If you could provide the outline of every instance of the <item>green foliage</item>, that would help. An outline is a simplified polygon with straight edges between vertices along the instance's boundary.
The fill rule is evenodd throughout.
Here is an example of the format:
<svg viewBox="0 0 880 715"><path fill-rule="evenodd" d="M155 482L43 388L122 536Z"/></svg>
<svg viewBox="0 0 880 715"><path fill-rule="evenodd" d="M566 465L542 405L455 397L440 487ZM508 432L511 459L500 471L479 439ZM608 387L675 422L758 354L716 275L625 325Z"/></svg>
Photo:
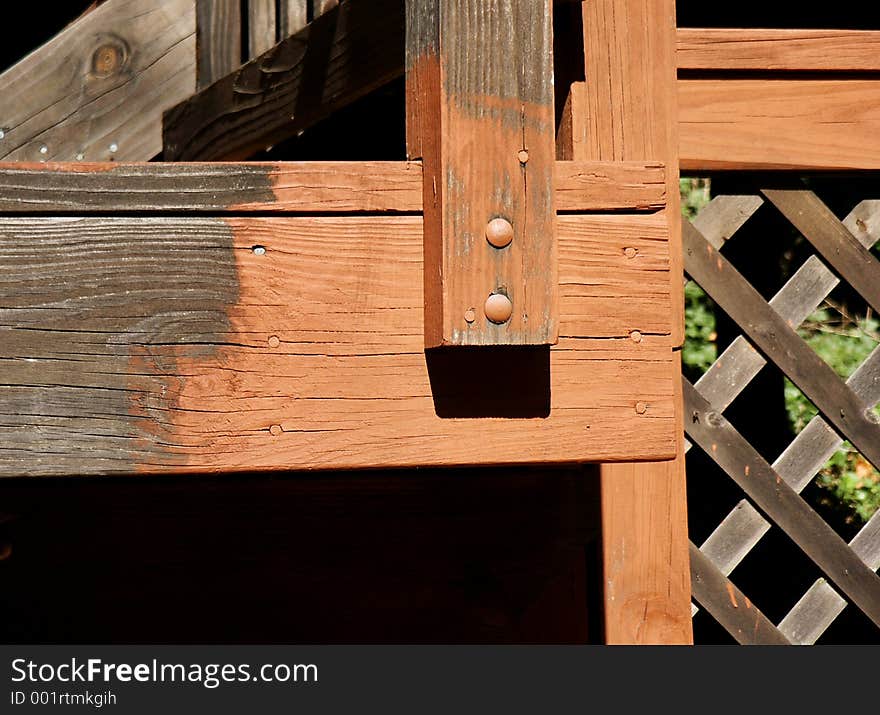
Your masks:
<svg viewBox="0 0 880 715"><path fill-rule="evenodd" d="M685 304L685 340L682 350L682 359L685 370L689 377L696 378L708 369L717 356L714 306L709 298L698 285L691 281L686 284L684 292ZM685 178L680 180L681 209L684 220L691 220L710 199L710 183L709 179Z"/></svg>

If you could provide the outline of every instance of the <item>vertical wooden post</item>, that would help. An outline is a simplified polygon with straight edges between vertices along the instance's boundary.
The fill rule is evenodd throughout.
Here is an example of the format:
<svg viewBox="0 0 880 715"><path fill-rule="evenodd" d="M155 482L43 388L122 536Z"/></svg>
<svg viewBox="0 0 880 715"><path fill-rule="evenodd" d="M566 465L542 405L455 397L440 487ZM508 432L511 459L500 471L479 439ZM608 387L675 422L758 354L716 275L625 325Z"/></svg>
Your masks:
<svg viewBox="0 0 880 715"><path fill-rule="evenodd" d="M571 158L614 160L658 159L666 164L668 181L666 216L669 229L673 307L672 349L683 343L683 312L677 146L675 35L675 0L592 0L583 4L585 84L575 86L568 103ZM604 625L607 644L691 643L692 638L683 439L680 435L678 457L670 462L606 464L600 468L604 588ZM681 406L681 384L678 361L674 361L672 379ZM678 435L683 434L680 408Z"/></svg>
<svg viewBox="0 0 880 715"><path fill-rule="evenodd" d="M557 342L557 282L553 172L555 156L552 54L552 18L549 0L408 0L407 7L407 129L409 157L424 160L425 275L425 347L445 345L545 345Z"/></svg>

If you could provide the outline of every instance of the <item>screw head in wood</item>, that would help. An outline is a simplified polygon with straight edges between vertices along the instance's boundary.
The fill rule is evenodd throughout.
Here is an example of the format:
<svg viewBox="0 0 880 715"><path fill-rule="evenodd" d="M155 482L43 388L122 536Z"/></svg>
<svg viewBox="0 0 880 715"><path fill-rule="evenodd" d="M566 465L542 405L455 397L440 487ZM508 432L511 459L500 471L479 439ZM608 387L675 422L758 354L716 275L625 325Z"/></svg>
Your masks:
<svg viewBox="0 0 880 715"><path fill-rule="evenodd" d="M464 316L465 321L470 324L474 322L476 318L476 312L474 308L470 308L465 311Z"/></svg>
<svg viewBox="0 0 880 715"><path fill-rule="evenodd" d="M528 162L529 158L529 154L528 150L524 149L518 152L518 158L520 163L524 164Z"/></svg>
<svg viewBox="0 0 880 715"><path fill-rule="evenodd" d="M633 247L626 247L623 252L626 258L631 259L635 258L638 253L637 249Z"/></svg>
<svg viewBox="0 0 880 715"><path fill-rule="evenodd" d="M270 434L273 436L280 436L283 432L283 428L279 424L274 424L270 426Z"/></svg>
<svg viewBox="0 0 880 715"><path fill-rule="evenodd" d="M273 335L268 338L268 344L270 348L278 348L280 344L280 340L277 336Z"/></svg>
<svg viewBox="0 0 880 715"><path fill-rule="evenodd" d="M635 410L637 414L644 414L647 410L647 404L644 402L638 401L635 406Z"/></svg>
<svg viewBox="0 0 880 715"><path fill-rule="evenodd" d="M642 340L642 336L641 332L637 330L633 330L630 334L630 337L633 342L640 343Z"/></svg>
<svg viewBox="0 0 880 715"><path fill-rule="evenodd" d="M251 250L253 254L258 256L262 256L266 254L266 250L265 246L259 245L254 245Z"/></svg>
<svg viewBox="0 0 880 715"><path fill-rule="evenodd" d="M508 296L501 293L492 293L486 300L484 309L486 317L492 322L498 324L502 324L508 321L511 317L513 308L512 303Z"/></svg>
<svg viewBox="0 0 880 715"><path fill-rule="evenodd" d="M496 248L504 248L512 242L513 238L513 226L505 219L500 217L496 217L487 224L486 231L486 238L489 243Z"/></svg>

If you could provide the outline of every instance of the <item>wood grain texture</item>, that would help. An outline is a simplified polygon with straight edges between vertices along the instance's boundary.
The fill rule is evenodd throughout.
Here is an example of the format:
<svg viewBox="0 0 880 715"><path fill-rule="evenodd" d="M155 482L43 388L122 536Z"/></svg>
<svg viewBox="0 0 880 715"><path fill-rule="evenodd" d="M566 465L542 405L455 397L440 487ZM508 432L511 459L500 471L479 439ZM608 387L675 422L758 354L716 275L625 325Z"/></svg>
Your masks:
<svg viewBox="0 0 880 715"><path fill-rule="evenodd" d="M197 0L196 4L197 20L197 76L196 89L201 90L236 69L241 63L242 54L241 41L241 0Z"/></svg>
<svg viewBox="0 0 880 715"><path fill-rule="evenodd" d="M880 31L870 30L692 28L679 28L677 32L677 47L676 58L679 69L711 70L805 71L838 71L843 72L880 71Z"/></svg>
<svg viewBox="0 0 880 715"><path fill-rule="evenodd" d="M252 59L263 54L275 45L276 39L276 5L275 0L247 0L248 10L247 26L248 32L248 56Z"/></svg>
<svg viewBox="0 0 880 715"><path fill-rule="evenodd" d="M552 14L549 0L515 0L505 3L487 3L480 0L431 0L407 3L407 66L410 157L424 160L425 270L425 345L538 345L555 343L558 334L555 220L553 177L555 157L552 40ZM487 319L482 309L486 299L496 292L507 296L513 305L512 315L500 325ZM497 249L486 241L486 226L498 217L512 225L512 243ZM468 320L472 308L476 308L476 320Z"/></svg>
<svg viewBox="0 0 880 715"><path fill-rule="evenodd" d="M583 5L585 85L572 85L572 158L622 161L651 159L667 163L667 207L658 214L670 238L671 264L670 277L672 345L683 342L683 301L679 235L680 228L675 101L675 13L673 1L645 2L638 0L593 0ZM676 392L677 437L675 461L644 464L603 464L600 469L604 587L604 627L607 644L692 643L686 504L680 394ZM676 354L667 377L677 388L680 383L680 364Z"/></svg>
<svg viewBox="0 0 880 715"><path fill-rule="evenodd" d="M766 462L729 422L715 412L690 383L684 380L685 405L689 415L694 416L686 422L687 433L799 547L875 624L880 625L880 577L866 566L837 534Z"/></svg>
<svg viewBox="0 0 880 715"><path fill-rule="evenodd" d="M104 4L77 20L49 42L0 75L4 103L0 120L0 159L30 161L84 159L94 161L148 161L161 151L161 112L191 95L196 85L196 37L195 4L192 0L118 0Z"/></svg>
<svg viewBox="0 0 880 715"><path fill-rule="evenodd" d="M690 548L690 556L692 587L695 599L703 605L720 624L742 645L790 645L789 641L773 624L692 542Z"/></svg>
<svg viewBox="0 0 880 715"><path fill-rule="evenodd" d="M280 0L278 21L279 29L279 38L283 40L293 34L300 31L308 22L308 0Z"/></svg>
<svg viewBox="0 0 880 715"><path fill-rule="evenodd" d="M854 169L875 170L880 168L880 152L876 140L880 127L880 80L870 79L829 80L811 79L687 79L678 81L680 168L691 171L722 169L839 170Z"/></svg>
<svg viewBox="0 0 880 715"><path fill-rule="evenodd" d="M307 469L663 458L673 455L676 443L668 317L655 309L668 299L668 257L664 223L653 214L633 215L560 216L561 336L558 345L525 361L507 354L508 367L498 372L496 363L447 363L423 350L422 217L156 218L8 218L0 220L0 416L0 474L77 474L256 469ZM639 249L635 260L623 254L628 245ZM540 410L521 413L537 397Z"/></svg>
<svg viewBox="0 0 880 715"><path fill-rule="evenodd" d="M404 15L401 0L349 0L309 24L299 32L231 74L167 112L164 118L164 159L169 160L209 160L242 159L280 140L294 135L380 86L403 74Z"/></svg>
<svg viewBox="0 0 880 715"><path fill-rule="evenodd" d="M116 211L157 213L183 211L205 213L265 211L290 213L353 212L421 213L422 207L422 171L420 162L392 162L174 163L170 162L135 164L41 163L0 163L0 213L74 213ZM561 212L652 211L665 205L666 188L664 166L655 162L557 162L555 166L556 205Z"/></svg>

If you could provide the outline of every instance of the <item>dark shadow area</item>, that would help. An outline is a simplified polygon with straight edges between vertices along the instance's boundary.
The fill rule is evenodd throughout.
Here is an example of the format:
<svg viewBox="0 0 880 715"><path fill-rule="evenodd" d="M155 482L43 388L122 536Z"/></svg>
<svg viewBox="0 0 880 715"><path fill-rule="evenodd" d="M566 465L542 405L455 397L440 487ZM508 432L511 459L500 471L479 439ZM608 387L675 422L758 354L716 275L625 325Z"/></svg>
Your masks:
<svg viewBox="0 0 880 715"><path fill-rule="evenodd" d="M550 346L479 346L475 347L454 347L426 350L425 354L436 414L443 418L543 418L549 416L551 392L550 377Z"/></svg>
<svg viewBox="0 0 880 715"><path fill-rule="evenodd" d="M598 521L595 473L588 469L505 468L311 474L243 474L220 477L200 477L4 480L0 485L0 643L549 643L586 642L588 635L587 595L598 588L597 574L589 572L584 553L595 540Z"/></svg>

